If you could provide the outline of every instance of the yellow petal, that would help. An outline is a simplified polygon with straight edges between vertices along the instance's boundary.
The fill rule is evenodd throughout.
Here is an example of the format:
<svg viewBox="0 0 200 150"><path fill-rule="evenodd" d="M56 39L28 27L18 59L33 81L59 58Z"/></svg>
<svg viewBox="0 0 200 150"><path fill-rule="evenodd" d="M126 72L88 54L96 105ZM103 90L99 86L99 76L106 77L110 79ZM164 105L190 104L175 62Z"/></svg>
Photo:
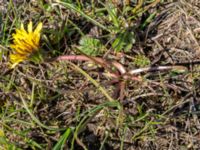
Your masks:
<svg viewBox="0 0 200 150"><path fill-rule="evenodd" d="M23 61L26 60L26 56L15 54L10 54L10 56L11 68L13 68L18 64Z"/></svg>
<svg viewBox="0 0 200 150"><path fill-rule="evenodd" d="M21 28L20 29L16 29L16 33L14 34L12 34L13 42L14 43L9 46L12 48L13 52L10 56L11 68L14 68L16 65L25 60L27 60L31 57L33 53L39 50L40 33L42 28L42 23L40 22L37 26L35 30L33 32L33 25L31 21L30 21L27 27L27 32L24 28L23 24L21 24Z"/></svg>
<svg viewBox="0 0 200 150"><path fill-rule="evenodd" d="M34 29L34 34L40 34L40 32L42 28L43 25L41 21L37 26L35 30Z"/></svg>
<svg viewBox="0 0 200 150"><path fill-rule="evenodd" d="M32 22L31 20L28 25L28 32L31 33L32 31L32 25L33 27Z"/></svg>
<svg viewBox="0 0 200 150"><path fill-rule="evenodd" d="M25 39L28 35L26 31L24 30L25 31L17 29L16 28L16 32L17 33L13 34L12 33L13 39Z"/></svg>
<svg viewBox="0 0 200 150"><path fill-rule="evenodd" d="M4 137L5 135L2 129L0 129L0 137Z"/></svg>
<svg viewBox="0 0 200 150"><path fill-rule="evenodd" d="M16 67L16 65L20 64L16 62L17 63L10 64L10 68L12 69Z"/></svg>
<svg viewBox="0 0 200 150"><path fill-rule="evenodd" d="M24 26L21 22L21 30L25 30L24 27Z"/></svg>

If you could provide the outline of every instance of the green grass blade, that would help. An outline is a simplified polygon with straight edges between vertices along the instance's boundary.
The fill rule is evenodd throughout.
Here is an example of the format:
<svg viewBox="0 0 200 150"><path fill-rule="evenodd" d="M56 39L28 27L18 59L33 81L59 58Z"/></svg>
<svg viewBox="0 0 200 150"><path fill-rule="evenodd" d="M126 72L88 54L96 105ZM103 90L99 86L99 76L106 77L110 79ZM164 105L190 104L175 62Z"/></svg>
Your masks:
<svg viewBox="0 0 200 150"><path fill-rule="evenodd" d="M61 0L57 0L54 2L56 2L72 10L73 10L81 15L85 18L93 23L103 29L109 32L111 32L107 29L109 28L107 28L103 25L92 18L84 13L84 12L79 9L72 4L65 2L59 1Z"/></svg>
<svg viewBox="0 0 200 150"><path fill-rule="evenodd" d="M106 91L106 89L101 86L100 85L97 81L96 81L88 74L82 69L76 65L68 61L66 62L72 66L69 66L73 69L75 69L81 73L83 75L89 80L90 80L93 85L101 92L102 92L102 93L110 102L115 101Z"/></svg>
<svg viewBox="0 0 200 150"><path fill-rule="evenodd" d="M120 103L117 101L113 101L111 102L106 102L93 108L89 110L84 113L83 114L84 117L83 118L77 126L75 130L71 144L71 150L75 149L74 148L74 144L76 138L77 139L79 134L83 131L87 123L94 117L98 114L98 112L102 110L103 108L108 107L117 107L119 110L120 106Z"/></svg>
<svg viewBox="0 0 200 150"><path fill-rule="evenodd" d="M59 131L64 129L52 128L54 127L49 127L43 124L36 118L28 107L27 103L26 102L22 96L20 92L19 93L19 94L25 109L34 121L36 123L40 126L48 130Z"/></svg>
<svg viewBox="0 0 200 150"><path fill-rule="evenodd" d="M64 145L66 141L71 133L71 128L68 128L65 132L61 137L54 147L53 146L53 150L62 150L64 147Z"/></svg>

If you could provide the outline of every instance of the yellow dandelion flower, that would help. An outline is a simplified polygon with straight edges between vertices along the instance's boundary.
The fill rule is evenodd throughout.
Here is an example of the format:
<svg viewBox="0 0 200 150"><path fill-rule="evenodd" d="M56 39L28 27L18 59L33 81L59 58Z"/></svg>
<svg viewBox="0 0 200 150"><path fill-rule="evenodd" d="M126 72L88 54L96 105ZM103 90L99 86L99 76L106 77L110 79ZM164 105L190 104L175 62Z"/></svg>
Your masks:
<svg viewBox="0 0 200 150"><path fill-rule="evenodd" d="M30 21L27 28L27 32L24 28L24 26L22 23L20 29L16 29L16 34L15 32L12 36L13 38L13 44L10 45L11 49L12 47L13 52L10 56L11 68L14 68L16 65L25 60L27 60L31 58L31 56L39 51L39 44L41 31L42 27L42 23L40 22L37 26L33 32L33 25L31 21Z"/></svg>

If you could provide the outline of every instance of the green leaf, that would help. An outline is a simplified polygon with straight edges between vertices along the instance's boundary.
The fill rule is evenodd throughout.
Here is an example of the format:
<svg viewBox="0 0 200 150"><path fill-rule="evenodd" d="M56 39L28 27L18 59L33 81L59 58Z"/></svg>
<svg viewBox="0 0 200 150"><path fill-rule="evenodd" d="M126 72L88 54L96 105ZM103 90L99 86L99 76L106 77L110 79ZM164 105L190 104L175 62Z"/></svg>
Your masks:
<svg viewBox="0 0 200 150"><path fill-rule="evenodd" d="M100 40L92 38L93 37L84 36L84 38L83 36L79 42L80 46L79 45L79 50L83 53L90 56L96 56L102 53L102 51L104 48L100 41Z"/></svg>
<svg viewBox="0 0 200 150"><path fill-rule="evenodd" d="M143 67L150 65L150 61L149 58L144 55L136 55L134 59L134 63L136 66Z"/></svg>
<svg viewBox="0 0 200 150"><path fill-rule="evenodd" d="M112 48L116 51L118 52L124 50L126 52L131 51L129 50L133 47L132 46L135 42L135 37L134 33L127 30L126 31L119 33L116 38L112 44Z"/></svg>

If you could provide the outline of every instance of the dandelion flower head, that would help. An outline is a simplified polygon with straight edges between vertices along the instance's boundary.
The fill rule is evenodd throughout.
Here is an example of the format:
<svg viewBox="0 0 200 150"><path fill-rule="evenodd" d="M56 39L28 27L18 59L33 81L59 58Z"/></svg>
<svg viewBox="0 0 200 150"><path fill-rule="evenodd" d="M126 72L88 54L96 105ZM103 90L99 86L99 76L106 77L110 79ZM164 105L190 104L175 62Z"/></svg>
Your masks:
<svg viewBox="0 0 200 150"><path fill-rule="evenodd" d="M30 21L27 28L27 32L24 28L24 26L22 23L20 29L16 29L16 33L15 33L12 35L13 39L13 44L10 45L13 51L10 55L11 68L13 68L18 64L23 61L27 60L33 56L33 54L38 52L39 50L40 34L41 36L42 23L40 22L37 26L33 32L33 25L31 21Z"/></svg>

